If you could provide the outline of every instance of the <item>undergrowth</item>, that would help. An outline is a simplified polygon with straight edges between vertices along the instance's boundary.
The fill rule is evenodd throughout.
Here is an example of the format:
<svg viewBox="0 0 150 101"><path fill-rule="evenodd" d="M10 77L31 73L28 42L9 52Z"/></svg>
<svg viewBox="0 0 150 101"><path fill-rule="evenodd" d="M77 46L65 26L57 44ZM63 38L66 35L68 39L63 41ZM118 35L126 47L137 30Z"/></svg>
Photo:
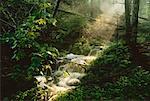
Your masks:
<svg viewBox="0 0 150 101"><path fill-rule="evenodd" d="M60 94L60 95L57 99L57 101L106 101L111 100L120 101L132 100L135 101L147 100L150 98L149 94L150 92L149 85L150 79L150 75L149 71L144 70L142 67L137 67L133 64L132 64L130 60L130 56L126 44L120 41L116 43L116 42L112 44L95 60L91 66L91 69L89 69L87 75L81 80L82 84L74 90L68 93L64 94Z"/></svg>
<svg viewBox="0 0 150 101"><path fill-rule="evenodd" d="M50 76L53 68L53 70L57 69L56 63L58 56L64 56L70 52L77 54L88 55L90 51L94 49L103 51L94 62L90 65L91 69L88 69L87 74L81 81L81 85L74 90L68 93L62 94L60 93L56 101L115 101L123 101L130 100L134 101L149 100L150 98L150 73L141 66L137 66L131 62L131 58L126 44L122 41L112 42L107 49L102 50L100 47L103 43L100 37L90 37L93 35L97 35L101 32L97 29L96 34L89 33L89 39L82 36L84 27L86 26L88 18L81 16L80 15L62 11L63 12L58 11L57 17L53 17L53 11L55 3L51 0L45 1L47 0L24 0L20 1L14 0L5 0L0 3L1 7L0 6L1 15L2 35L0 41L5 46L7 45L11 51L11 57L10 59L13 65L9 67L2 67L3 71L12 70L10 74L4 76L5 80L7 77L17 81L32 80L35 75L43 75ZM11 94L8 98L4 95L4 101L9 101L11 98L11 101L31 101L46 100L48 96L48 90L35 87L32 87L31 89L24 91L14 92L13 98ZM150 38L149 32L149 22L145 22L139 25L139 32L137 38L137 42L141 44L148 43ZM73 5L73 1L63 0L64 4L69 3ZM76 10L81 10L80 12L86 13L84 7ZM8 56L2 56L7 59ZM77 0L76 5L80 2ZM106 33L105 37L110 34ZM93 27L96 28L97 24ZM24 89L26 86L24 84ZM81 2L85 2L85 0Z"/></svg>
<svg viewBox="0 0 150 101"><path fill-rule="evenodd" d="M7 49L11 51L11 56L2 56L8 58L12 62L7 64L7 60L4 59L2 63L4 63L2 67L2 71L6 72L6 70L10 70L9 76L8 78L12 80L20 81L25 80L31 80L37 75L45 75L50 76L52 71L53 70L57 69L56 65L56 61L57 57L65 53L60 52L60 49L62 52L65 47L64 47L74 43L74 40L78 39L82 29L86 24L86 19L82 17L73 15L74 16L71 16L67 14L63 14L63 16L58 14L57 17L53 17L53 10L55 6L55 2L51 1L32 0L24 0L20 1L14 0L11 0L7 1L2 1L0 4L3 7L0 7L0 11L2 12L1 17L2 32L2 36L0 36L0 41L3 46L8 46L6 50L7 53ZM24 93L20 93L20 95L19 95L22 100L26 100L23 96L28 94ZM4 79L7 79L7 75L8 74L4 75ZM6 68L5 65L9 65ZM3 96L4 98L5 96L5 92ZM5 86L4 82L3 85ZM8 96L11 97L11 95Z"/></svg>

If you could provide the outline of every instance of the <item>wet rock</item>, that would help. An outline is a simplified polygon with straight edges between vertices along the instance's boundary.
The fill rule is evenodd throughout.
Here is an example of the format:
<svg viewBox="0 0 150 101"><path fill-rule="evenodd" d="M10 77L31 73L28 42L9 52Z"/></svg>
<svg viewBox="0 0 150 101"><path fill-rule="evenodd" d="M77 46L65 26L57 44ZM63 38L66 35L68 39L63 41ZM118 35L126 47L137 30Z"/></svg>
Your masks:
<svg viewBox="0 0 150 101"><path fill-rule="evenodd" d="M54 74L55 77L59 77L63 75L63 71L56 71Z"/></svg>
<svg viewBox="0 0 150 101"><path fill-rule="evenodd" d="M70 78L71 78L74 79L72 78L76 79L80 79L85 76L85 73L82 73L75 72L71 73L68 74L70 74Z"/></svg>
<svg viewBox="0 0 150 101"><path fill-rule="evenodd" d="M67 83L66 85L67 81L71 78L69 77L65 77L67 78L62 78L58 79L60 80L57 84L58 86L63 87L68 87Z"/></svg>
<svg viewBox="0 0 150 101"><path fill-rule="evenodd" d="M67 83L68 86L76 86L80 84L80 80L78 79L70 79Z"/></svg>
<svg viewBox="0 0 150 101"><path fill-rule="evenodd" d="M66 58L71 60L72 59L79 57L77 56L79 55L75 55L71 53L67 55Z"/></svg>
<svg viewBox="0 0 150 101"><path fill-rule="evenodd" d="M78 79L80 79L84 76L86 75L83 73L73 72L72 74L70 71L68 76L64 78L64 76L59 77L59 82L57 84L58 86L63 87L74 86L80 83L80 80Z"/></svg>
<svg viewBox="0 0 150 101"><path fill-rule="evenodd" d="M71 62L81 65L87 65L87 64L83 59L77 58L76 59L72 59Z"/></svg>
<svg viewBox="0 0 150 101"><path fill-rule="evenodd" d="M46 77L44 76L34 76L35 79L39 82L45 82L43 83L47 82Z"/></svg>
<svg viewBox="0 0 150 101"><path fill-rule="evenodd" d="M70 62L72 63L70 63L60 66L58 70L61 71L74 72L85 73L85 71L86 71L84 67L86 66L84 65L82 65L74 63Z"/></svg>

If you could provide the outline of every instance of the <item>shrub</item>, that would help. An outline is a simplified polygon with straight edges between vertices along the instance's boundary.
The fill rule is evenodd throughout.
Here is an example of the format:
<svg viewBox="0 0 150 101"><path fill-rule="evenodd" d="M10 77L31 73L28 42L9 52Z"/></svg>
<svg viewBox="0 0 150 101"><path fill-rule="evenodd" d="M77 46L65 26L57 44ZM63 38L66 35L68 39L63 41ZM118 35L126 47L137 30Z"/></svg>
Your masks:
<svg viewBox="0 0 150 101"><path fill-rule="evenodd" d="M105 50L104 51L101 56L97 58L98 59L93 62L93 66L98 67L104 67L115 68L119 67L120 68L124 68L129 67L131 63L130 60L130 55L128 51L128 49L126 45L120 41L120 42L111 43L113 44Z"/></svg>
<svg viewBox="0 0 150 101"><path fill-rule="evenodd" d="M77 41L79 42L76 42L73 46L72 44L71 51L71 52L75 54L79 54L88 55L88 54L92 48L92 46L90 46L90 44L88 40L86 38L82 37L82 38Z"/></svg>
<svg viewBox="0 0 150 101"><path fill-rule="evenodd" d="M149 95L150 91L149 87L150 83L149 85L150 79L150 75L149 71L146 71L140 68L137 68L139 69L135 69L132 73L131 72L129 76L124 76L120 77L120 79L115 83L110 83L104 88L105 90L105 97L109 99L116 98L114 99L118 99L122 100L120 99L126 100L124 99L128 100L130 99L137 100L145 100L149 98L150 97Z"/></svg>
<svg viewBox="0 0 150 101"><path fill-rule="evenodd" d="M31 0L29 3L29 1L25 3L33 4L39 9L38 13L35 9L33 12L30 12L29 16L25 18L26 19L22 21L22 24L20 24L16 27L15 32L9 33L10 32L4 33L1 39L1 41L4 43L8 43L13 51L13 55L12 57L14 64L16 64L15 68L14 69L13 78L18 78L19 76L24 77L31 77L37 74L41 71L37 71L42 68L42 65L53 64L52 61L53 63L55 59L58 55L59 54L57 49L51 46L53 45L50 43L45 44L44 41L39 40L39 38L44 34L48 34L46 33L42 33L43 30L47 30L50 26L52 27L56 26L56 19L53 18L51 12L47 11L48 8L51 8L51 6L49 2L48 1L46 2L35 2ZM46 39L41 39L44 40Z"/></svg>

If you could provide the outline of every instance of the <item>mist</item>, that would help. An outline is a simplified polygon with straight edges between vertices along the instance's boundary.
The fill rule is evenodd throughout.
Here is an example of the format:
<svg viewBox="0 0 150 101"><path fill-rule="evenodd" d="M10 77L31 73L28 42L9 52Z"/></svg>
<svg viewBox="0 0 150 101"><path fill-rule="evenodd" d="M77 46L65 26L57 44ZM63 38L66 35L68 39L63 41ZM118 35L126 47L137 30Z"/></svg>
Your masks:
<svg viewBox="0 0 150 101"><path fill-rule="evenodd" d="M124 1L125 0L95 0L94 4L95 2L94 6L95 4L95 8L99 8L100 11L104 14L111 16L118 14L121 15L125 12Z"/></svg>

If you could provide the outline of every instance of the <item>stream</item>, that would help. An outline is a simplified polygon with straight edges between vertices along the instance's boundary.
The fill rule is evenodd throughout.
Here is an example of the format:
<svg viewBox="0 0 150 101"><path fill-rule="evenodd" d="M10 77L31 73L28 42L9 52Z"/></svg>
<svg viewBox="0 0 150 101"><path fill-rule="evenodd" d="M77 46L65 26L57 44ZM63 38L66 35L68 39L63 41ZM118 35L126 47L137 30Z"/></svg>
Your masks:
<svg viewBox="0 0 150 101"><path fill-rule="evenodd" d="M35 76L36 79L38 83L37 82L37 87L40 87L44 89L48 89L49 93L48 98L49 96L49 101L53 101L58 95L59 92L64 92L62 93L69 91L73 89L81 83L80 79L86 75L86 71L91 62L96 59L96 56L92 56L76 55L71 53L69 54L68 54L64 57L60 57L58 61L61 62L62 65L59 66L58 70L52 72L52 76L44 76L46 75L39 76Z"/></svg>

